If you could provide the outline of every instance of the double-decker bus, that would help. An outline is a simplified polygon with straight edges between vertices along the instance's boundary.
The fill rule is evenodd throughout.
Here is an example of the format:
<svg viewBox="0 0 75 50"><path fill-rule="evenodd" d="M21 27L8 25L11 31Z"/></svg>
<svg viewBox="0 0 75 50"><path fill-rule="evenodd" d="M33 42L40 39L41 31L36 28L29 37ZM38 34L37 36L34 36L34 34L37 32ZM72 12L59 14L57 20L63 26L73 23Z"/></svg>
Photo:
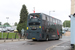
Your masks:
<svg viewBox="0 0 75 50"><path fill-rule="evenodd" d="M62 24L61 20L55 18L50 16L43 13L32 13L28 15L27 22L27 31L26 36L27 34L27 39L40 40L47 40L58 39L56 40L60 39L61 36L62 38Z"/></svg>

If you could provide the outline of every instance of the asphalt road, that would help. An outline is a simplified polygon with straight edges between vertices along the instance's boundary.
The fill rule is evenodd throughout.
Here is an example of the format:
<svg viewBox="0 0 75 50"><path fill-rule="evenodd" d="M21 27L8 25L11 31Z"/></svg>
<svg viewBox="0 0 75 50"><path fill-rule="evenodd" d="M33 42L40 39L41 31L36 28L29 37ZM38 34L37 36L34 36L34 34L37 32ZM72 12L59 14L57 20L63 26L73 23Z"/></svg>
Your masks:
<svg viewBox="0 0 75 50"><path fill-rule="evenodd" d="M62 39L58 40L46 41L34 41L30 40L24 41L15 42L3 43L0 44L0 50L49 50L47 49L57 44L70 40L70 37L67 37L63 36Z"/></svg>

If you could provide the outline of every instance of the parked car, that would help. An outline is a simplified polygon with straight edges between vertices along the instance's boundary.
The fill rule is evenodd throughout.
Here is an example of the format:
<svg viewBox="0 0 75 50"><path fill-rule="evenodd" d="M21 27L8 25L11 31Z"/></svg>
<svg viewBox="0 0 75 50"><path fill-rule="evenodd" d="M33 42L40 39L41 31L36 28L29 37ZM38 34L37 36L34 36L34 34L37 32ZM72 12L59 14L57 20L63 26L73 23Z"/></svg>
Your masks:
<svg viewBox="0 0 75 50"><path fill-rule="evenodd" d="M0 28L0 33L2 30L2 28Z"/></svg>
<svg viewBox="0 0 75 50"><path fill-rule="evenodd" d="M10 32L14 31L14 29L12 28L10 28Z"/></svg>
<svg viewBox="0 0 75 50"><path fill-rule="evenodd" d="M11 27L6 27L7 31L10 31Z"/></svg>
<svg viewBox="0 0 75 50"><path fill-rule="evenodd" d="M68 31L70 32L71 30L69 27Z"/></svg>
<svg viewBox="0 0 75 50"><path fill-rule="evenodd" d="M62 34L63 34L67 31L65 31L63 29Z"/></svg>
<svg viewBox="0 0 75 50"><path fill-rule="evenodd" d="M18 32L18 30L14 30L14 32Z"/></svg>
<svg viewBox="0 0 75 50"><path fill-rule="evenodd" d="M6 32L8 30L6 28L2 28L1 32Z"/></svg>

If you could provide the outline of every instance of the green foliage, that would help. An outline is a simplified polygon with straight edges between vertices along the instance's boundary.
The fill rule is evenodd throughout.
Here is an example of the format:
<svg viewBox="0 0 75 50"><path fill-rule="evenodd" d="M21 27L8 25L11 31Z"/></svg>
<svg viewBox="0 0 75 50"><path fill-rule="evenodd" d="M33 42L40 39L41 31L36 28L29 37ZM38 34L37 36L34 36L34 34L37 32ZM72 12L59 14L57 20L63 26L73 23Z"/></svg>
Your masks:
<svg viewBox="0 0 75 50"><path fill-rule="evenodd" d="M63 26L66 27L70 27L70 21L69 20L65 20L63 23Z"/></svg>
<svg viewBox="0 0 75 50"><path fill-rule="evenodd" d="M24 30L26 30L27 24L27 20L28 12L25 5L23 5L20 13L20 20L17 26L17 29L20 34L23 27Z"/></svg>
<svg viewBox="0 0 75 50"><path fill-rule="evenodd" d="M0 24L1 25L2 25L1 21Z"/></svg>
<svg viewBox="0 0 75 50"><path fill-rule="evenodd" d="M17 22L15 22L14 26L17 26Z"/></svg>
<svg viewBox="0 0 75 50"><path fill-rule="evenodd" d="M4 25L10 26L10 24L8 23L4 23Z"/></svg>

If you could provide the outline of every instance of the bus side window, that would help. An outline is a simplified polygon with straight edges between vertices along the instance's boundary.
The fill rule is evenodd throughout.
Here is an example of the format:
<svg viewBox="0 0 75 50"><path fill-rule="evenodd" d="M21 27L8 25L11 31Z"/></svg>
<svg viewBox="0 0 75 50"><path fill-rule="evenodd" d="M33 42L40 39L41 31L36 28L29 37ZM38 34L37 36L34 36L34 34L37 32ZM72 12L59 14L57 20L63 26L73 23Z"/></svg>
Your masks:
<svg viewBox="0 0 75 50"><path fill-rule="evenodd" d="M55 18L54 23L56 23L56 19Z"/></svg>
<svg viewBox="0 0 75 50"><path fill-rule="evenodd" d="M59 23L60 25L60 20Z"/></svg>
<svg viewBox="0 0 75 50"><path fill-rule="evenodd" d="M53 18L51 16L51 23L53 26Z"/></svg>
<svg viewBox="0 0 75 50"><path fill-rule="evenodd" d="M53 23L53 19L52 17L52 21Z"/></svg>
<svg viewBox="0 0 75 50"><path fill-rule="evenodd" d="M52 18L50 16L50 20L52 23Z"/></svg>
<svg viewBox="0 0 75 50"><path fill-rule="evenodd" d="M47 16L47 21L49 21L49 16Z"/></svg>
<svg viewBox="0 0 75 50"><path fill-rule="evenodd" d="M46 20L47 22L47 18L46 16Z"/></svg>
<svg viewBox="0 0 75 50"><path fill-rule="evenodd" d="M58 19L58 25L60 25L60 21Z"/></svg>
<svg viewBox="0 0 75 50"><path fill-rule="evenodd" d="M55 20L53 17L53 22L54 24Z"/></svg>
<svg viewBox="0 0 75 50"><path fill-rule="evenodd" d="M56 25L57 23L57 18L56 20Z"/></svg>
<svg viewBox="0 0 75 50"><path fill-rule="evenodd" d="M45 15L42 15L42 19L45 20L46 20L45 17Z"/></svg>
<svg viewBox="0 0 75 50"><path fill-rule="evenodd" d="M57 20L58 25L59 25L59 21Z"/></svg>

